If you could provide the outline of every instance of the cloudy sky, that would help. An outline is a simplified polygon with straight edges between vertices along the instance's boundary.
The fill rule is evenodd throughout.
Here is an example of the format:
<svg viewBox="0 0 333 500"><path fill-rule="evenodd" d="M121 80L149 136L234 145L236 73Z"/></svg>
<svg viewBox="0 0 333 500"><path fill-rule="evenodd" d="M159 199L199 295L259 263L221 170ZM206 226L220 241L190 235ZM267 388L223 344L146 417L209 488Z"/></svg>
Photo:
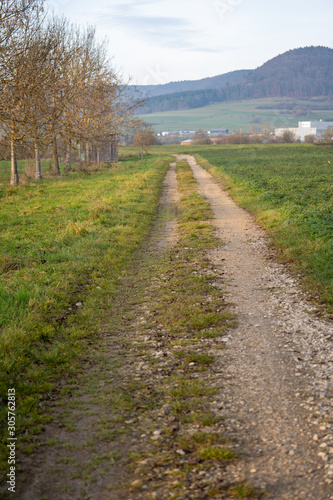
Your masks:
<svg viewBox="0 0 333 500"><path fill-rule="evenodd" d="M49 6L57 14L63 14L75 23L85 26L89 24L95 25L99 37L107 37L109 41L109 49L114 65L126 78L131 77L134 84L159 84L173 81L198 79L240 69L254 69L271 58L290 49L312 45L323 45L333 48L333 0L122 0L49 0Z"/></svg>

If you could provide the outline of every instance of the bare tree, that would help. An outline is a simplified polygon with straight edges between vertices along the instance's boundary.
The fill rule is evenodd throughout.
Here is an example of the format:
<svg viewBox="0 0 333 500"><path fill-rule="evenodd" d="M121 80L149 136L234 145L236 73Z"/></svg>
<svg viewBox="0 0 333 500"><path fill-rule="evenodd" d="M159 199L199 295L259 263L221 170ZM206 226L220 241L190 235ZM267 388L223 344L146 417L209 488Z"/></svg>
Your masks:
<svg viewBox="0 0 333 500"><path fill-rule="evenodd" d="M15 185L19 182L15 152L16 143L24 141L34 149L37 180L41 178L40 147L52 146L54 170L55 175L60 175L57 140L61 139L66 145L66 168L70 169L72 144L85 145L86 161L90 160L92 152L100 161L102 150L110 152L104 156L109 161L116 156L115 139L119 134L128 131L134 120L132 112L139 104L129 93L127 87L120 80L107 56L107 47L105 42L97 42L94 28L89 27L85 30L81 30L69 24L65 18L57 18L45 19L34 7L34 18L22 17L20 28L11 31L4 50L0 51L0 121L11 147L11 183Z"/></svg>
<svg viewBox="0 0 333 500"><path fill-rule="evenodd" d="M25 23L33 18L37 12L40 12L43 8L43 0L0 0L0 46L4 46L13 35L22 28Z"/></svg>
<svg viewBox="0 0 333 500"><path fill-rule="evenodd" d="M304 142L307 143L314 143L316 140L316 135L314 134L309 134L304 137Z"/></svg>
<svg viewBox="0 0 333 500"><path fill-rule="evenodd" d="M211 142L209 138L205 132L201 129L200 129L196 131L196 132L193 136L193 142L196 144L210 144Z"/></svg>
<svg viewBox="0 0 333 500"><path fill-rule="evenodd" d="M53 100L52 100L54 89L58 83L59 75L58 64L55 64L55 60L62 60L67 56L64 53L64 32L68 22L63 19L53 19L49 20L39 27L34 36L34 42L26 56L26 63L31 69L30 85L31 89L28 101L28 110L23 127L27 136L33 143L35 157L36 177L38 179L42 178L40 159L40 148L46 145L53 138L50 134L50 129L49 124L54 120L53 109ZM32 86L33 80L37 80L36 84Z"/></svg>
<svg viewBox="0 0 333 500"><path fill-rule="evenodd" d="M290 130L285 130L282 135L282 141L286 143L292 143L296 142L296 135L294 131Z"/></svg>
<svg viewBox="0 0 333 500"><path fill-rule="evenodd" d="M127 86L121 82L108 57L106 41L97 42L94 28L89 27L84 31L78 30L76 37L78 47L71 59L67 73L69 91L66 95L66 104L60 120L62 140L67 144L66 168L70 169L70 155L72 142L77 143L81 152L81 143L84 147L86 161L100 160L102 155L105 161L111 161L115 158L112 152L115 138L119 132L123 133L131 127L133 122L132 112L138 104L127 91Z"/></svg>
<svg viewBox="0 0 333 500"><path fill-rule="evenodd" d="M75 87L69 79L68 75L71 61L78 49L76 37L75 28L67 22L67 18L54 18L48 23L54 32L57 42L51 55L50 80L50 85L47 86L46 93L46 101L48 108L47 114L48 118L48 129L52 151L54 175L60 175L58 148L57 142L60 135L62 125L61 120L69 101L72 99L75 92Z"/></svg>
<svg viewBox="0 0 333 500"><path fill-rule="evenodd" d="M329 143L333 143L333 127L330 126L321 134L320 139L321 142Z"/></svg>
<svg viewBox="0 0 333 500"><path fill-rule="evenodd" d="M136 130L133 137L133 142L135 146L140 147L141 159L143 159L144 150L147 155L148 153L147 146L153 145L157 143L156 139L155 134L151 126L144 122L139 119L136 124Z"/></svg>
<svg viewBox="0 0 333 500"><path fill-rule="evenodd" d="M24 137L24 124L26 123L32 96L38 87L43 76L35 71L35 65L38 58L43 58L42 51L36 42L36 35L42 21L39 15L38 8L40 4L36 2L14 2L10 3L3 2L1 6L4 22L2 27L0 49L0 90L1 94L0 107L0 118L3 130L7 135L10 142L11 156L11 184L16 185L19 181L15 151L15 144Z"/></svg>

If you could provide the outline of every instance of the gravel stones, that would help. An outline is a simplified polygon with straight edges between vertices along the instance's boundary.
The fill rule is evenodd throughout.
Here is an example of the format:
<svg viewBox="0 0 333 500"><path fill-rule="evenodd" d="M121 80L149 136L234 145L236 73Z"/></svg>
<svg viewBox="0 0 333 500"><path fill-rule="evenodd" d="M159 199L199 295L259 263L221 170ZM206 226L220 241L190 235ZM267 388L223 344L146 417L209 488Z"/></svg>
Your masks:
<svg viewBox="0 0 333 500"><path fill-rule="evenodd" d="M197 165L193 157L187 156L189 163L199 184L198 191L210 201L215 217L213 224L224 245L210 252L213 265L224 265L225 279L229 284L227 294L237 316L238 327L231 331L227 345L227 350L222 353L219 361L231 378L221 375L225 387L216 400L226 418L225 427L233 441L238 441L245 456L226 470L227 479L234 481L245 481L251 479L251 483L258 486L265 484L270 498L294 500L299 499L315 500L333 498L331 487L333 479L332 429L333 361L333 327L331 321L320 318L318 312L301 291L296 277L292 276L284 265L277 263L272 256L265 233L253 220L249 214L240 208L219 187L210 174Z"/></svg>

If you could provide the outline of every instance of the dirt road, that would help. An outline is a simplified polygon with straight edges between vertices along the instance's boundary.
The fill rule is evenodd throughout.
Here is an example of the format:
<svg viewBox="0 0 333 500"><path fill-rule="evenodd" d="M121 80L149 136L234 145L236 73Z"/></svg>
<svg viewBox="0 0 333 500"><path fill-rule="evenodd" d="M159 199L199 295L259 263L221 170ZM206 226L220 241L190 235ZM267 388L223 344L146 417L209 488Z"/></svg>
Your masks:
<svg viewBox="0 0 333 500"><path fill-rule="evenodd" d="M228 284L228 295L237 315L238 327L230 332L227 353L223 360L227 372L225 388L221 391L217 403L227 418L228 430L244 452L244 457L226 472L233 479L249 479L277 499L311 499L315 500L333 498L332 483L333 478L332 393L332 348L333 332L332 323L317 319L315 307L306 302L295 281L284 267L271 258L271 254L265 234L255 223L249 214L237 206L212 178L210 174L197 165L193 157L186 156L199 186L199 191L211 203L215 217L213 223L224 245L211 253L212 260L217 263L223 262Z"/></svg>
<svg viewBox="0 0 333 500"><path fill-rule="evenodd" d="M332 340L333 334L332 322L322 320L300 290L296 279L275 259L264 232L247 212L239 208L204 169L197 165L193 157L180 156L189 162L198 183L198 190L211 204L214 214L213 222L220 244L207 251L204 243L200 250L183 243L184 233L177 234L176 212L179 199L174 162L167 175L157 223L146 246L139 254L121 283L107 322L100 333L98 349L94 350L75 385L48 405L54 421L45 426L35 453L21 457L17 498L24 500L167 500L171 499L198 500L243 498L268 498L278 500L333 500ZM184 311L199 311L200 321L212 305L217 309L227 309L226 296L237 319L237 326L221 334L209 328L182 326ZM201 450L222 452L224 444L231 459L204 458ZM179 328L170 324L180 319Z"/></svg>

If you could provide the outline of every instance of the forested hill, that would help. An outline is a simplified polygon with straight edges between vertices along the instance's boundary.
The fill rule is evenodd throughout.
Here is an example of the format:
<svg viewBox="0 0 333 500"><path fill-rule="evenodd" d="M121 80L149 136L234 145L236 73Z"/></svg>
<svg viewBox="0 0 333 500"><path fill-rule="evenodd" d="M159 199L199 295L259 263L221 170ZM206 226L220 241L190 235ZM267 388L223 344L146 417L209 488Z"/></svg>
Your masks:
<svg viewBox="0 0 333 500"><path fill-rule="evenodd" d="M238 81L247 74L251 72L251 70L239 70L219 75L198 80L188 80L166 83L168 84L148 85L141 85L135 87L144 97L154 97L174 93L199 90L212 89L223 87L229 83L233 83Z"/></svg>
<svg viewBox="0 0 333 500"><path fill-rule="evenodd" d="M155 96L147 99L145 106L140 110L145 113L197 108L217 102L270 97L291 97L298 98L327 97L333 95L333 49L318 46L301 48L288 51L270 60L255 70L248 72L239 80L217 88L208 88Z"/></svg>
<svg viewBox="0 0 333 500"><path fill-rule="evenodd" d="M333 49L325 47L307 47L288 51L270 60L255 70L251 73L237 85L233 88L238 90L241 98L248 98L278 97L282 96L299 98L303 97L326 96L333 93Z"/></svg>

